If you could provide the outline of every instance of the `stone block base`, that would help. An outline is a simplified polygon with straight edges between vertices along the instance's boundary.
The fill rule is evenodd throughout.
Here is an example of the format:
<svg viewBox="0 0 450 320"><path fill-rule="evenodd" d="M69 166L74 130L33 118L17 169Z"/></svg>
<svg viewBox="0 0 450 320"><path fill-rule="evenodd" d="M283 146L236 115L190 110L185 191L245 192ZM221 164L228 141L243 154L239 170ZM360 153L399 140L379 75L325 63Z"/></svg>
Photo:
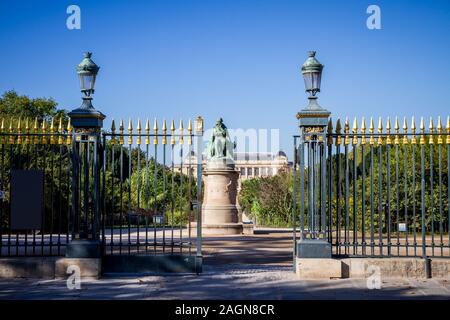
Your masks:
<svg viewBox="0 0 450 320"><path fill-rule="evenodd" d="M296 272L299 279L320 279L341 278L343 265L341 261L336 259L316 258L296 258Z"/></svg>
<svg viewBox="0 0 450 320"><path fill-rule="evenodd" d="M359 259L355 258L353 259L344 259L344 261L349 267L349 277L354 278L367 278L376 271L383 278L398 278L402 277L409 278L426 278L425 259L409 258L369 258Z"/></svg>
<svg viewBox="0 0 450 320"><path fill-rule="evenodd" d="M333 259L309 258L296 258L296 273L300 279L318 279L341 278L354 278L365 279L377 272L382 279L397 278L427 278L430 274L432 278L442 278L446 279L450 278L450 259L435 258L427 265L427 260L420 258L395 258L355 258Z"/></svg>
<svg viewBox="0 0 450 320"><path fill-rule="evenodd" d="M77 266L80 270L80 274L82 279L97 279L101 277L102 267L100 258L61 258L56 260L55 267L55 278L65 278L69 277L72 273L67 273L69 266Z"/></svg>
<svg viewBox="0 0 450 320"><path fill-rule="evenodd" d="M435 259L431 258L431 272L432 278L440 278L449 279L450 277L450 259Z"/></svg>
<svg viewBox="0 0 450 320"><path fill-rule="evenodd" d="M222 224L210 224L202 225L202 235L232 235L243 234L244 230L243 225L242 223L224 223ZM191 233L194 237L196 234L196 223L191 223Z"/></svg>
<svg viewBox="0 0 450 320"><path fill-rule="evenodd" d="M93 259L87 258L79 259L55 257L16 257L12 258L0 258L0 278L32 278L43 279L66 278L71 275L66 273L69 265L77 265L80 269L82 279L98 279L101 275L101 258Z"/></svg>
<svg viewBox="0 0 450 320"><path fill-rule="evenodd" d="M312 258L331 259L331 245L328 241L324 240L312 239L301 239L296 242L297 250L297 257L302 258Z"/></svg>
<svg viewBox="0 0 450 320"><path fill-rule="evenodd" d="M55 274L55 262L56 258L52 257L16 257L12 258L0 258L0 278L32 278L49 279L53 279Z"/></svg>
<svg viewBox="0 0 450 320"><path fill-rule="evenodd" d="M246 235L253 235L254 233L254 224L252 223L245 223L241 224L243 225L243 234Z"/></svg>

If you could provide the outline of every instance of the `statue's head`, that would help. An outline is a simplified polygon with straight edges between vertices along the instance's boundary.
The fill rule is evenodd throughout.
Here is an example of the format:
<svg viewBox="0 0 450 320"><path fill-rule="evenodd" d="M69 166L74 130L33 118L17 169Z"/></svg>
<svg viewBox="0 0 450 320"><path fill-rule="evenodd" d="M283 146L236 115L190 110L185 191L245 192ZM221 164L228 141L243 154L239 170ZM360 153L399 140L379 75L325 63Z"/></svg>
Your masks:
<svg viewBox="0 0 450 320"><path fill-rule="evenodd" d="M223 123L223 119L221 117L217 119L217 124L219 124Z"/></svg>

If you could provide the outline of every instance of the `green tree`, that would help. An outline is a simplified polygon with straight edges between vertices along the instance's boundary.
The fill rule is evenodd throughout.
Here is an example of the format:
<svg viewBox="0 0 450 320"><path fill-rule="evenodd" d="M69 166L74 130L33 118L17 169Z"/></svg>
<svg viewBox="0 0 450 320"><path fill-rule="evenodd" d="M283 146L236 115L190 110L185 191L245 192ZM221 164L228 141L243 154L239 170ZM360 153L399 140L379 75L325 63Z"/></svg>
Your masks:
<svg viewBox="0 0 450 320"><path fill-rule="evenodd" d="M292 174L285 172L279 174L271 177L265 177L247 180L242 183L242 187L239 196L239 203L248 216L256 220L259 225L282 227L290 226L292 218L293 192L292 191Z"/></svg>

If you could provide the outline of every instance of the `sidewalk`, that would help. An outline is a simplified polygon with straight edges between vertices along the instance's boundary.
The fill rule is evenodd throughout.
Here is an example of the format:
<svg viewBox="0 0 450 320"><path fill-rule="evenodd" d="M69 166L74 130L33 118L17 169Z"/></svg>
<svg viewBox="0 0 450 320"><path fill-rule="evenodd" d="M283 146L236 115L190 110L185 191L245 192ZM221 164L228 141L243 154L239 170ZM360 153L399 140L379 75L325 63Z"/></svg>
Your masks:
<svg viewBox="0 0 450 320"><path fill-rule="evenodd" d="M288 267L277 266L229 265L224 267L212 266L207 266L200 276L186 275L110 277L95 281L82 282L80 290L68 290L64 280L49 280L45 281L18 279L0 281L0 299L193 299L197 300L214 299L249 299L253 300L264 299L390 299L450 299L450 281L432 279L426 280L403 279L383 281L381 289L368 290L365 280L354 280L350 279L318 281L299 281Z"/></svg>
<svg viewBox="0 0 450 320"><path fill-rule="evenodd" d="M0 299L200 299L248 299L252 300L263 299L435 299L450 299L450 280L436 279L398 279L382 280L381 289L368 290L365 279L342 279L318 281L314 280L302 281L298 280L292 270L292 233L287 230L258 230L257 234L249 236L208 237L204 239L204 272L198 276L193 274L144 276L132 275L125 276L109 275L99 280L82 282L80 290L68 290L64 280L0 279Z"/></svg>

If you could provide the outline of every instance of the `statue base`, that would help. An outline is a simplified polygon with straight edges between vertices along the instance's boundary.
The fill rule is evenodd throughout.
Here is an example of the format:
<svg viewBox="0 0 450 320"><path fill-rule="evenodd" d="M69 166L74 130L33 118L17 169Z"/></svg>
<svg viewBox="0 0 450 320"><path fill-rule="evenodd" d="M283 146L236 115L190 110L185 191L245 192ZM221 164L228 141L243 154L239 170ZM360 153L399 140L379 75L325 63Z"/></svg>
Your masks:
<svg viewBox="0 0 450 320"><path fill-rule="evenodd" d="M243 225L239 218L239 212L237 204L237 188L239 172L235 170L234 161L228 158L212 158L207 164L204 174L205 189L204 200L202 208L202 234L209 235L218 235L243 234Z"/></svg>
<svg viewBox="0 0 450 320"><path fill-rule="evenodd" d="M237 235L244 234L244 225L241 223L223 223L219 224L208 224L202 225L202 236L209 235ZM191 225L191 236L194 237L196 236L197 228L197 223L193 222Z"/></svg>

